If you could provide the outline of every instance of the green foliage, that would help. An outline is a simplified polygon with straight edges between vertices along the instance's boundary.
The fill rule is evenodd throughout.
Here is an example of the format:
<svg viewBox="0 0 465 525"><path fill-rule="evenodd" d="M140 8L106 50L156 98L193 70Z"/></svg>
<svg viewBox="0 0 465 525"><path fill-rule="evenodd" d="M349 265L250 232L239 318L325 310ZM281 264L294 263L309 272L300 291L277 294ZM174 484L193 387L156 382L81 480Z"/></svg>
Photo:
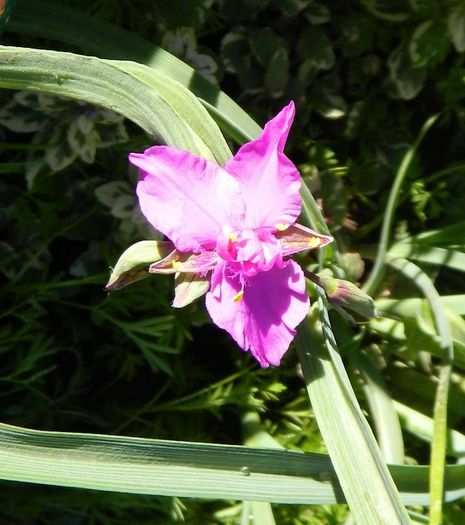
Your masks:
<svg viewBox="0 0 465 525"><path fill-rule="evenodd" d="M3 93L0 110L1 185L0 258L2 304L0 336L1 421L28 427L235 444L243 443L242 415L251 409L260 413L261 427L284 448L326 452L305 392L292 351L281 369L261 371L222 334L209 325L201 300L183 309L171 309L175 286L171 277L155 276L108 296L103 290L112 266L127 246L139 240L157 238L139 214L133 192L136 173L127 169L127 152L144 150L152 141L118 114L84 103L24 91ZM338 244L341 255L331 268L361 282L367 279L359 253L370 270L394 175L428 116L441 114L408 167L393 216L388 256L414 261L440 293L455 353L448 406L450 431L463 432L465 361L463 242L465 109L465 9L462 1L401 0L365 0L361 2L288 0L195 1L188 2L109 0L99 2L68 0L63 3L87 12L96 20L114 23L172 52L225 91L262 122L292 97L297 103L297 119L290 137L288 154L297 163ZM370 421L379 436L393 425L392 400L402 402L422 416L431 415L444 355L431 306L421 298L415 281L388 268L376 301L382 316L358 331L333 316L334 329L362 406L370 414ZM198 523L239 524L243 507L235 502L214 503L3 484L0 521L50 523ZM347 507L272 506L277 524L343 524ZM401 420L408 462L430 463L426 441L434 439L416 427L411 412ZM94 53L91 42L63 44L9 31L7 24L2 44ZM463 500L444 507L445 523L463 522ZM369 358L382 381L375 384L360 356ZM304 256L303 263L315 269L313 260Z"/></svg>
<svg viewBox="0 0 465 525"><path fill-rule="evenodd" d="M40 149L31 151L28 157L26 176L29 185L33 184L35 178L40 171L61 171L78 159L90 165L95 161L97 148L106 148L127 142L128 138L123 117L111 111L93 107L82 102L73 102L40 94L24 92L13 93L12 100L3 106L0 112L0 124L8 129L17 133L34 133L30 139L32 144L39 145Z"/></svg>

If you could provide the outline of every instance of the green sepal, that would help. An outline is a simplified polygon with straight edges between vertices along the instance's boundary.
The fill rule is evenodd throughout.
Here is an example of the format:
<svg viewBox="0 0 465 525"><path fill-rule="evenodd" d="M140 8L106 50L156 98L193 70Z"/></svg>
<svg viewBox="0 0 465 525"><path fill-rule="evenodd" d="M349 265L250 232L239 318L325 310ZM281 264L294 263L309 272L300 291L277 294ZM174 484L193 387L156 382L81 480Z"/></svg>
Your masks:
<svg viewBox="0 0 465 525"><path fill-rule="evenodd" d="M150 275L149 269L150 265L159 260L164 258L174 250L174 245L169 241L146 240L135 243L123 252L112 271L110 278L105 288L108 292L118 290L132 283L142 279Z"/></svg>
<svg viewBox="0 0 465 525"><path fill-rule="evenodd" d="M316 275L320 281L319 285L324 288L329 304L345 318L355 324L364 323L377 316L374 300L350 281L333 278L332 272L326 269Z"/></svg>
<svg viewBox="0 0 465 525"><path fill-rule="evenodd" d="M210 285L210 281L209 277L191 273L182 273L180 272L175 275L175 295L172 306L176 308L181 308L189 304L206 293L209 289Z"/></svg>

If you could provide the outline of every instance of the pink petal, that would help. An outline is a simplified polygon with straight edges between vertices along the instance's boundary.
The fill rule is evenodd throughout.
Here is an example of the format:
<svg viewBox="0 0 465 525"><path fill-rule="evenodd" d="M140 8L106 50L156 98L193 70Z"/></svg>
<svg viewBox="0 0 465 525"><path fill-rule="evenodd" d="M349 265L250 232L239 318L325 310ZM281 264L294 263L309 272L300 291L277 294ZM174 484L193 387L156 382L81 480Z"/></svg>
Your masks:
<svg viewBox="0 0 465 525"><path fill-rule="evenodd" d="M282 268L275 267L268 271L259 273L247 279L242 300L237 301L241 288L239 277L232 275L226 264L219 264L212 274L211 287L206 297L206 306L213 321L220 327L228 331L240 346L246 351L250 350L263 368L272 365L278 366L282 357L287 350L295 335L295 328L305 317L309 308L309 300L305 290L305 279L301 268L294 261L290 261Z"/></svg>
<svg viewBox="0 0 465 525"><path fill-rule="evenodd" d="M140 168L142 179L137 186L137 193L142 212L153 226L172 240L178 250L199 252L205 249L213 249L223 225L237 222L244 211L237 181L220 167L214 163L184 151L165 146L156 146L146 150L143 154L131 153L129 159L131 163Z"/></svg>
<svg viewBox="0 0 465 525"><path fill-rule="evenodd" d="M322 248L330 243L334 240L332 236L321 234L305 226L295 223L287 228L283 231L278 231L274 234L279 241L281 246L282 256L288 256L306 250L312 250L318 248Z"/></svg>
<svg viewBox="0 0 465 525"><path fill-rule="evenodd" d="M178 273L193 273L201 275L205 275L216 267L219 257L215 251L203 251L197 254L182 252L177 251L179 250L174 250L164 258L151 264L149 267L149 273L167 274Z"/></svg>
<svg viewBox="0 0 465 525"><path fill-rule="evenodd" d="M294 116L295 110L292 101L279 114L267 123L261 136L257 139L242 146L233 158L227 162L225 169L236 177L240 184L246 205L246 225L252 229L264 226L273 227L279 224L292 224L300 213L301 205L300 191L301 177L293 163L284 155L283 151Z"/></svg>

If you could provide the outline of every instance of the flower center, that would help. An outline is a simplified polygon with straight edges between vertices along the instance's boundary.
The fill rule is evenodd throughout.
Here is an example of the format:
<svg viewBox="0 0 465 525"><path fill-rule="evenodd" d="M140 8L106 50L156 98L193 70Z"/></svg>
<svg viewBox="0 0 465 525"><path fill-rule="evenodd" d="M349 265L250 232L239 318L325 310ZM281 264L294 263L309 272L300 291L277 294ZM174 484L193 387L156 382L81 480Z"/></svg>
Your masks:
<svg viewBox="0 0 465 525"><path fill-rule="evenodd" d="M275 264L281 262L281 249L277 239L269 229L261 228L255 230L247 229L235 231L228 227L224 227L222 232L218 238L216 251L221 258L230 263L237 265L239 271L242 276L252 276L257 274L258 272L270 270Z"/></svg>

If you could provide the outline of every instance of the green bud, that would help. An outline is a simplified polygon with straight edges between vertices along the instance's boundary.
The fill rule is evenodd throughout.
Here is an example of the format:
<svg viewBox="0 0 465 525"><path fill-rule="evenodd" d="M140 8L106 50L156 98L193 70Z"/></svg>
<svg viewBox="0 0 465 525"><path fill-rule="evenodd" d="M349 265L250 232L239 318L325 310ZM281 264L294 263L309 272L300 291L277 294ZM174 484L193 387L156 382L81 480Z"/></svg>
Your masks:
<svg viewBox="0 0 465 525"><path fill-rule="evenodd" d="M325 291L329 304L345 318L351 322L359 324L367 322L378 314L377 313L373 299L354 284L349 281L335 278L329 270L324 270L318 274L319 284Z"/></svg>
<svg viewBox="0 0 465 525"><path fill-rule="evenodd" d="M129 247L120 257L112 271L109 281L104 289L110 292L120 289L132 283L151 275L149 268L151 264L164 258L174 250L174 245L168 241L147 240L138 242Z"/></svg>

